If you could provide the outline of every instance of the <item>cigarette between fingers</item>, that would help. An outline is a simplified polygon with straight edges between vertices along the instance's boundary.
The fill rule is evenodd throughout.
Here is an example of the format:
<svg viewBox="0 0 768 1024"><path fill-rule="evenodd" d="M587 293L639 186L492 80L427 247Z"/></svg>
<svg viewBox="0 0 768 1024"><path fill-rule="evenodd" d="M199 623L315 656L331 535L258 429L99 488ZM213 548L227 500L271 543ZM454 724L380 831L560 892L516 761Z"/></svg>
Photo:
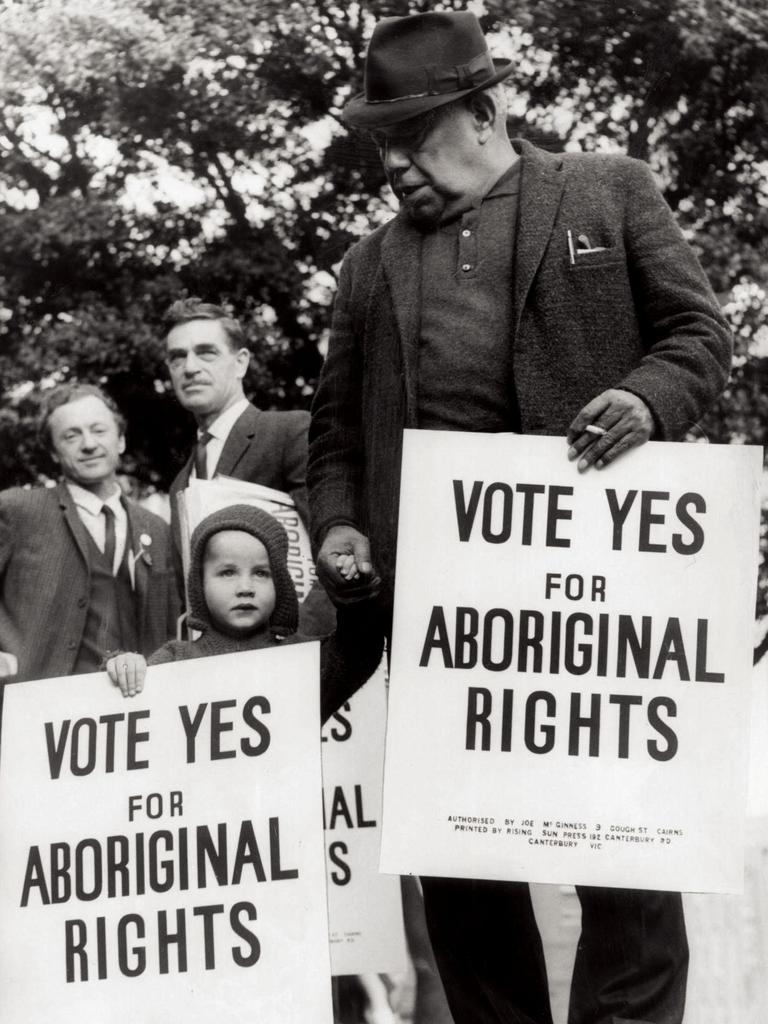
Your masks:
<svg viewBox="0 0 768 1024"><path fill-rule="evenodd" d="M590 424L585 427L585 431L596 436L602 436L606 434L607 430L597 425Z"/></svg>

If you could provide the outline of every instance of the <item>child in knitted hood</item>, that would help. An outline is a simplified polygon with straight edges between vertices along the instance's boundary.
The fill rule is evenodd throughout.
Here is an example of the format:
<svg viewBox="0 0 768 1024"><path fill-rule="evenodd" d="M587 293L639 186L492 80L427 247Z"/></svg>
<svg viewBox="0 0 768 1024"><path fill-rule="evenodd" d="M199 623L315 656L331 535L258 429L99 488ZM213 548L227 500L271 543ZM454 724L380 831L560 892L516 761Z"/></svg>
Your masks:
<svg viewBox="0 0 768 1024"><path fill-rule="evenodd" d="M288 538L282 524L262 509L247 505L233 505L214 512L201 521L192 534L187 585L189 607L188 626L201 634L195 641L169 641L152 654L147 662L141 654L126 652L111 657L106 664L107 674L125 696L133 696L142 691L148 666L186 659L253 650L311 639L297 633L298 605L295 589L287 568ZM342 610L336 631L321 642L321 711L323 722L368 679L380 661L384 639L377 611L369 602Z"/></svg>
<svg viewBox="0 0 768 1024"><path fill-rule="evenodd" d="M265 647L295 637L298 621L298 603L294 586L287 568L288 542L286 531L273 516L259 508L242 504L225 507L207 516L193 532L190 548L190 565L187 582L189 627L202 633L196 641L170 641L151 656L150 664Z"/></svg>

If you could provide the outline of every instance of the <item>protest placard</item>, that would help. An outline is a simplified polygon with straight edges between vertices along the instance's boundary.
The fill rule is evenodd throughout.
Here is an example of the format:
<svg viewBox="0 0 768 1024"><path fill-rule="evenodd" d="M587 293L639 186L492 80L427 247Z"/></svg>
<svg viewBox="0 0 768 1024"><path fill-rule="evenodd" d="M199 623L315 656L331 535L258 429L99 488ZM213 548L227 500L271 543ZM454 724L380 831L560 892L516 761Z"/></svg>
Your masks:
<svg viewBox="0 0 768 1024"><path fill-rule="evenodd" d="M150 667L144 693L126 702L103 674L30 682L5 688L0 746L0 972L3 1023L94 1021L116 1024L258 1020L262 1024L283 1024L287 1021L332 1023L321 787L317 644L310 643Z"/></svg>
<svg viewBox="0 0 768 1024"><path fill-rule="evenodd" d="M453 876L736 893L742 885L751 639L758 539L760 451L753 448L660 443L645 445L603 470L580 474L561 438L407 432L404 454L383 815L382 870Z"/></svg>
<svg viewBox="0 0 768 1024"><path fill-rule="evenodd" d="M331 718L323 729L322 760L332 974L336 975L403 972L408 968L399 877L379 874L378 867L381 832L381 795L386 717L386 672L383 664L362 689Z"/></svg>

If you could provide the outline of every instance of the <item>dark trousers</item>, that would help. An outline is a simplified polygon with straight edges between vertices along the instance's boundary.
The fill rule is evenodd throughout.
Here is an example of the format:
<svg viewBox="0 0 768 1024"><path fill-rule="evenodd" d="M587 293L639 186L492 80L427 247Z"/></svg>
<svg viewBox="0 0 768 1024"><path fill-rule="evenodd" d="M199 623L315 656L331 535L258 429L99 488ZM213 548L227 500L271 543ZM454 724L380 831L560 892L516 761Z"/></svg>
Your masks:
<svg viewBox="0 0 768 1024"><path fill-rule="evenodd" d="M434 952L454 1020L463 1024L552 1024L545 961L527 884L423 877L422 882L427 922ZM681 897L678 893L587 887L576 887L582 909L582 931L574 966L568 1024L681 1024L684 1012L688 951Z"/></svg>

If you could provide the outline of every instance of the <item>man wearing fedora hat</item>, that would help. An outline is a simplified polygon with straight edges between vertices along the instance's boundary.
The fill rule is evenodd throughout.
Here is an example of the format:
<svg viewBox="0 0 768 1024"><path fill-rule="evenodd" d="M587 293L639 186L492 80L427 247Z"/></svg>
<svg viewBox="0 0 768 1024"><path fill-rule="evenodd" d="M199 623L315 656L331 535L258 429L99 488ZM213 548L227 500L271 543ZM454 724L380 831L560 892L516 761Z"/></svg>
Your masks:
<svg viewBox="0 0 768 1024"><path fill-rule="evenodd" d="M680 439L725 386L730 361L731 335L708 283L644 163L624 157L600 154L550 154L507 138L502 80L512 71L512 61L491 59L478 20L469 12L429 13L381 20L374 29L367 56L364 92L345 106L345 122L372 133L401 212L350 249L341 269L329 350L313 408L308 479L319 575L336 603L375 599L392 612L402 428L416 428L567 435L565 452L582 470L601 469L647 439ZM551 1024L545 965L526 884L427 878L423 882L427 920L440 971L456 1022ZM572 982L569 1024L681 1024L684 1005L688 955L680 894L579 887L583 925Z"/></svg>

